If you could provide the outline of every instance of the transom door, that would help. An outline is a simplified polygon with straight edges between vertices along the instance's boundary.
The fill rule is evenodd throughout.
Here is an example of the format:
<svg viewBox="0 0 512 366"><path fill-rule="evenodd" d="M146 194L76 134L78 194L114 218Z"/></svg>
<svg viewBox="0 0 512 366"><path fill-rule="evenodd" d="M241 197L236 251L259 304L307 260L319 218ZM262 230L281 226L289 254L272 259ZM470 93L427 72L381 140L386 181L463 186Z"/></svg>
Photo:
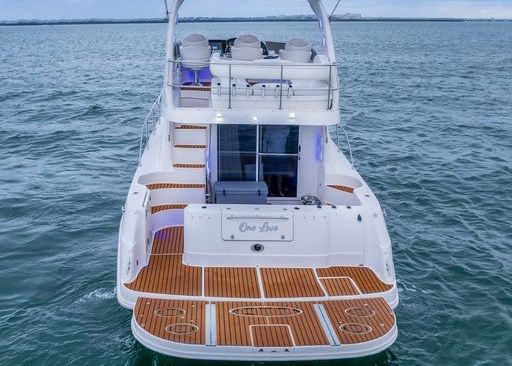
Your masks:
<svg viewBox="0 0 512 366"><path fill-rule="evenodd" d="M299 127L287 125L218 125L218 181L248 181L252 180L265 181L268 185L270 197L297 197L298 165L300 152L299 139Z"/></svg>

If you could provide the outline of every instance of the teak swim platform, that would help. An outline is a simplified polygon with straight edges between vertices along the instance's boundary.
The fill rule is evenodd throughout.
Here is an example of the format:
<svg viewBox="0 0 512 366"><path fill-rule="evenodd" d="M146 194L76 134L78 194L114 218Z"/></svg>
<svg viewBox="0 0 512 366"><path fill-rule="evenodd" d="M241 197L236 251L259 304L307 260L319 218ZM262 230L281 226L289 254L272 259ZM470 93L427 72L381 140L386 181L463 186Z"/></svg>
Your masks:
<svg viewBox="0 0 512 366"><path fill-rule="evenodd" d="M233 346L259 348L261 353L265 348L281 348L285 349L320 346L342 347L348 345L369 342L384 336L395 326L395 318L392 310L384 299L376 298L361 300L343 300L296 302L249 302L174 300L165 300L149 298L139 298L134 311L134 326L141 332L146 332L159 340L187 345L226 347Z"/></svg>
<svg viewBox="0 0 512 366"><path fill-rule="evenodd" d="M116 291L119 304L132 311L131 329L136 340L153 351L175 357L212 360L268 361L337 359L363 357L383 351L392 345L398 334L394 310L399 302L391 243L382 209L376 196L355 168L349 143L340 120L340 83L329 17L320 0L306 0L317 18L322 38L313 42L298 38L267 40L242 32L229 38L208 38L200 34L190 34L180 39L177 32L179 11L185 0L173 0L168 12L169 22L163 90L153 104L142 128L138 164L124 205L119 229Z"/></svg>

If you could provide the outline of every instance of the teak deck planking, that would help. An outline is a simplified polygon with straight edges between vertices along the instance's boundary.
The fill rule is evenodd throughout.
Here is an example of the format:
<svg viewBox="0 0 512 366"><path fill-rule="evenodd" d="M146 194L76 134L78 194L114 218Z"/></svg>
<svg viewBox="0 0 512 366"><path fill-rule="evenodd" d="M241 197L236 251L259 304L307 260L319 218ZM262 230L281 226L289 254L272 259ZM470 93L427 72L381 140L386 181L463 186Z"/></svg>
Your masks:
<svg viewBox="0 0 512 366"><path fill-rule="evenodd" d="M186 208L187 204L168 204L164 205L156 205L151 207L151 213L154 214L162 211L171 210L182 210Z"/></svg>
<svg viewBox="0 0 512 366"><path fill-rule="evenodd" d="M212 297L254 298L260 298L261 296L258 285L257 272L255 268L213 267L204 268L205 276L205 296Z"/></svg>
<svg viewBox="0 0 512 366"><path fill-rule="evenodd" d="M327 319L341 344L352 344L370 341L381 337L390 331L395 323L395 317L392 310L383 298L371 298L373 299L341 300L314 302L211 302L215 307L216 327L209 330L216 333L216 346L231 346L287 348L309 346L329 346L326 330L322 325L314 308L316 304L322 305L327 315ZM205 301L170 300L139 298L135 307L134 314L135 321L146 331L162 339L179 343L198 345L206 345L206 324L207 310Z"/></svg>
<svg viewBox="0 0 512 366"><path fill-rule="evenodd" d="M271 298L307 297L318 297L325 296L315 277L313 269L307 268L262 268L261 273L266 297Z"/></svg>
<svg viewBox="0 0 512 366"><path fill-rule="evenodd" d="M177 163L173 165L174 168L191 169L198 169L205 168L205 164L191 164Z"/></svg>
<svg viewBox="0 0 512 366"><path fill-rule="evenodd" d="M343 185L326 185L329 187L338 190L343 191L349 193L353 193L355 188L347 186Z"/></svg>
<svg viewBox="0 0 512 366"><path fill-rule="evenodd" d="M312 269L304 268L206 267L186 266L182 261L184 246L184 233L183 226L165 228L155 233L149 264L143 267L133 282L126 284L128 288L136 291L152 293L197 296L205 296L215 298L236 298L240 299L259 298L318 298L328 296L345 296L385 292L391 289L392 285L382 282L369 267L336 267ZM258 270L261 276L261 292L258 280Z"/></svg>
<svg viewBox="0 0 512 366"><path fill-rule="evenodd" d="M153 183L155 184L151 184L147 185L147 188L151 190L162 189L188 189L201 188L205 188L206 186L205 184L199 183Z"/></svg>

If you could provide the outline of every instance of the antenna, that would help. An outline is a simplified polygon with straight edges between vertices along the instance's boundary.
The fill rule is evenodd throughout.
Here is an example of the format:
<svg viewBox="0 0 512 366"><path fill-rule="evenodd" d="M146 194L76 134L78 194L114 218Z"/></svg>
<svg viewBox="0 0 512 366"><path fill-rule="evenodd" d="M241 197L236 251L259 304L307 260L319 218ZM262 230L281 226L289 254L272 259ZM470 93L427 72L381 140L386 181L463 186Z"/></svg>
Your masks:
<svg viewBox="0 0 512 366"><path fill-rule="evenodd" d="M329 21L330 22L337 8L341 2L341 0L338 0L328 19Z"/></svg>
<svg viewBox="0 0 512 366"><path fill-rule="evenodd" d="M164 0L164 2L166 13L167 19L169 16L169 10L167 2L167 0Z"/></svg>

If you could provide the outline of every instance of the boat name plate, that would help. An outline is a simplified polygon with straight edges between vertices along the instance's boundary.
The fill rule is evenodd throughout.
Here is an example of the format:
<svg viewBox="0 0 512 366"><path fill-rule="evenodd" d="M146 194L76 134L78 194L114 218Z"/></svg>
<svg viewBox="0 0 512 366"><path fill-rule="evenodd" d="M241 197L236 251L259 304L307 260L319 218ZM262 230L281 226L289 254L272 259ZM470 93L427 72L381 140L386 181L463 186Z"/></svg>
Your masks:
<svg viewBox="0 0 512 366"><path fill-rule="evenodd" d="M287 212L268 214L249 212L239 212L235 213L227 211L222 211L222 239L226 241L275 241L288 242L293 240L293 213Z"/></svg>

